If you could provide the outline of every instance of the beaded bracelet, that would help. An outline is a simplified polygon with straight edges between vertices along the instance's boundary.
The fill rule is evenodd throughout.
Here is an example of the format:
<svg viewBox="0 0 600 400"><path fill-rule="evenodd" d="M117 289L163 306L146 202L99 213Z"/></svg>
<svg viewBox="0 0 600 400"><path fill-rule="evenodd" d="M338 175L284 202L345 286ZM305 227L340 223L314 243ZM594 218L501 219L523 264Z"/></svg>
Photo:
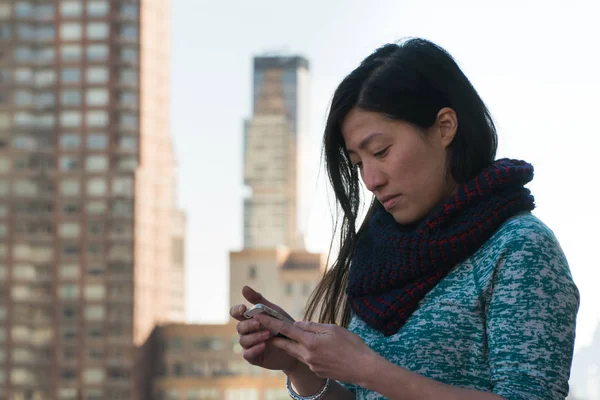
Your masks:
<svg viewBox="0 0 600 400"><path fill-rule="evenodd" d="M328 389L331 381L330 378L326 378L325 382L323 386L318 393L314 395L305 397L298 394L293 390L289 376L286 379L286 386L289 394L292 399L297 400L318 400L322 398Z"/></svg>

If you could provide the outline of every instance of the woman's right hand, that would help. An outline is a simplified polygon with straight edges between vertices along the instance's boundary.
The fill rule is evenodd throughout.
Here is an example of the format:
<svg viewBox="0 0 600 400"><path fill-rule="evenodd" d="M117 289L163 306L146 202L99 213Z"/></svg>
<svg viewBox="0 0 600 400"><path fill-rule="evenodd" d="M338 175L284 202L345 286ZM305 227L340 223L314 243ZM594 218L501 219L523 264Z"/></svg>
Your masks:
<svg viewBox="0 0 600 400"><path fill-rule="evenodd" d="M270 344L271 332L254 319L246 319L243 314L247 309L246 305L241 304L231 307L230 316L239 321L236 328L239 335L240 335L239 342L244 351L243 356L249 363L266 369L292 371L301 363L282 350L274 347ZM293 318L278 306L268 301L260 294L248 286L244 286L242 293L245 298L252 304L256 304L261 303L289 317L293 320Z"/></svg>

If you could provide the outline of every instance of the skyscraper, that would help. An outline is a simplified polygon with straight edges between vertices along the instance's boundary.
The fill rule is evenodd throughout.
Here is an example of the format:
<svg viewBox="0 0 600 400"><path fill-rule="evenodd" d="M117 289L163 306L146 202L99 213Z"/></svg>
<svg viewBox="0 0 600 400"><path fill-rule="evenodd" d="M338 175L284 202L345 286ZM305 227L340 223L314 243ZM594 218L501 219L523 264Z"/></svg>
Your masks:
<svg viewBox="0 0 600 400"><path fill-rule="evenodd" d="M42 0L30 1L0 0L0 294L0 399L132 399L134 346L143 343L156 322L167 321L170 305L173 221L174 214L174 161L169 129L169 2L164 0Z"/></svg>
<svg viewBox="0 0 600 400"><path fill-rule="evenodd" d="M308 192L306 185L307 176L305 172L308 167L304 166L307 146L308 124L308 60L297 56L262 56L254 58L253 116L245 123L244 146L244 181L250 192L244 203L244 247L248 249L255 248L273 248L281 245L296 248L303 248L302 237L302 225Z"/></svg>

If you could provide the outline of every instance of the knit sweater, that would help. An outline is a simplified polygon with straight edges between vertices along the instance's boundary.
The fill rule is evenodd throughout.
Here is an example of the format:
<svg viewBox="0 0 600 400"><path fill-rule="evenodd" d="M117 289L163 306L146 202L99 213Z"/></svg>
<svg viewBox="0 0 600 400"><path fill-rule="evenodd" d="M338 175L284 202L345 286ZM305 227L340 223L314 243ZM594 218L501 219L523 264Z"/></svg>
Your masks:
<svg viewBox="0 0 600 400"><path fill-rule="evenodd" d="M574 283L565 257L553 233L539 220L529 213L523 213L509 220L473 255L458 265L420 302L419 307L396 334L386 337L353 314L348 329L361 337L368 346L390 362L446 384L498 394L508 400L557 400L566 398L575 336L575 323L579 302L579 293ZM356 399L385 399L381 394L344 382L344 386L356 394Z"/></svg>

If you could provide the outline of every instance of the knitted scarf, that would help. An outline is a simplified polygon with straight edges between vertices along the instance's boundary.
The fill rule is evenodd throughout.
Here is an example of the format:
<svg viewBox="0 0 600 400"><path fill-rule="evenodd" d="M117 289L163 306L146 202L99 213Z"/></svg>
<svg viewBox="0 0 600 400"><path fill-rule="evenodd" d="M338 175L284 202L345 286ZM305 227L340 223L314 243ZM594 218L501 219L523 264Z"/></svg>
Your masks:
<svg viewBox="0 0 600 400"><path fill-rule="evenodd" d="M375 329L388 336L397 332L416 309L424 296L444 278L452 268L476 252L495 232L505 221L520 212L534 210L534 198L524 185L533 179L533 167L525 161L502 159L495 162L473 179L459 186L454 194L436 208L423 220L411 227L399 225L381 205L377 207L363 232L359 234L350 267L347 291L347 297L355 314Z"/></svg>

